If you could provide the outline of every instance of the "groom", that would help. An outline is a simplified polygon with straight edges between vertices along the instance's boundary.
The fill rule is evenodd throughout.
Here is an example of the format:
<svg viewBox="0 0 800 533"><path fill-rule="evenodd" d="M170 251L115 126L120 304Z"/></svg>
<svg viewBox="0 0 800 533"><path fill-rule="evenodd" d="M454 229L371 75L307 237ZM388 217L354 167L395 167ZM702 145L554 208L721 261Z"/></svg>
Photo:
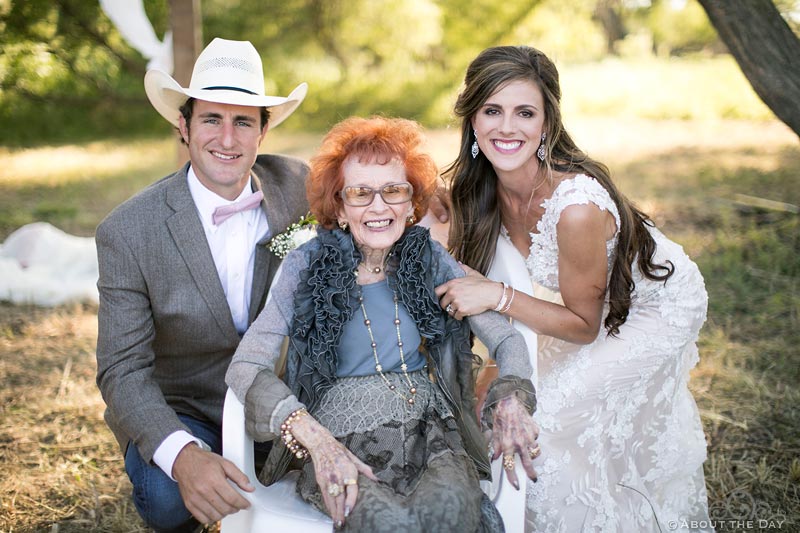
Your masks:
<svg viewBox="0 0 800 533"><path fill-rule="evenodd" d="M151 69L145 76L145 89L154 108L178 130L191 155L189 163L117 207L97 228L100 305L98 315L97 382L107 406L105 419L121 445L136 507L145 522L157 531L192 531L249 505L230 482L247 491L255 490L245 475L221 456L221 414L226 390L224 375L243 333L264 305L268 288L281 260L268 250L266 242L308 211L305 195L306 165L299 160L277 155L256 155L266 132L287 118L303 100L308 86L301 84L287 97L265 95L262 63L257 51L249 42L214 39L197 58L189 88L183 88L168 75Z"/></svg>

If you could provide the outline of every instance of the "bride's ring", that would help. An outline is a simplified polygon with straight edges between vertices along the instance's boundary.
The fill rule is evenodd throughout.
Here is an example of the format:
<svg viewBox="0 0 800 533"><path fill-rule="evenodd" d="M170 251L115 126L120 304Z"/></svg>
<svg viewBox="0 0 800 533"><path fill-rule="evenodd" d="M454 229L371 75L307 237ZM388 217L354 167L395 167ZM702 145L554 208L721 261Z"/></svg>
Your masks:
<svg viewBox="0 0 800 533"><path fill-rule="evenodd" d="M448 314L453 314L454 310L452 306L452 304L448 304L445 309Z"/></svg>
<svg viewBox="0 0 800 533"><path fill-rule="evenodd" d="M541 449L539 445L537 444L536 446L531 448L529 446L528 452L530 459L534 459L538 457L541 453Z"/></svg>
<svg viewBox="0 0 800 533"><path fill-rule="evenodd" d="M352 478L349 478L342 481L345 486L355 485L357 484L357 480Z"/></svg>
<svg viewBox="0 0 800 533"><path fill-rule="evenodd" d="M327 491L330 496L334 497L334 498L338 496L342 493L342 489L340 485L335 483L329 485Z"/></svg>
<svg viewBox="0 0 800 533"><path fill-rule="evenodd" d="M504 455L503 458L503 468L506 470L513 470L515 467L515 460L513 454L511 455Z"/></svg>

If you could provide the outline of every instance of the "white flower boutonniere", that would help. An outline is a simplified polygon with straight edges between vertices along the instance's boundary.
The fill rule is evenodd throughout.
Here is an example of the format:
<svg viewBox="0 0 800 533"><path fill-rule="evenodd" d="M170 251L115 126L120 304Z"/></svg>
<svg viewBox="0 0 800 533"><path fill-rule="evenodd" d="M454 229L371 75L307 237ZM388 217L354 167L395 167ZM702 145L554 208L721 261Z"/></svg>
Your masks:
<svg viewBox="0 0 800 533"><path fill-rule="evenodd" d="M273 237L269 245L269 250L282 259L292 250L303 244L316 236L316 228L317 222L314 216L310 212L297 222L292 224L284 232Z"/></svg>

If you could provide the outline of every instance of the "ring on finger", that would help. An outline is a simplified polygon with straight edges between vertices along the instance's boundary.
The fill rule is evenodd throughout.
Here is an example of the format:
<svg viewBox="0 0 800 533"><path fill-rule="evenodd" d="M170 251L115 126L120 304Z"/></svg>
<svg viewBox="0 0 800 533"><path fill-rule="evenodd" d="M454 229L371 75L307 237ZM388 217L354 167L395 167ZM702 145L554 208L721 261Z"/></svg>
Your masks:
<svg viewBox="0 0 800 533"><path fill-rule="evenodd" d="M353 478L348 478L343 480L343 484L346 486L356 485L357 484L357 480Z"/></svg>
<svg viewBox="0 0 800 533"><path fill-rule="evenodd" d="M538 444L534 447L529 447L528 450L528 454L530 458L530 459L534 459L538 457L541 453L541 449L539 445Z"/></svg>
<svg viewBox="0 0 800 533"><path fill-rule="evenodd" d="M506 470L513 470L515 467L515 460L513 454L509 455L504 455L503 458L503 468Z"/></svg>
<svg viewBox="0 0 800 533"><path fill-rule="evenodd" d="M327 493L334 498L338 496L342 493L342 488L339 484L335 483L333 483L328 486Z"/></svg>
<svg viewBox="0 0 800 533"><path fill-rule="evenodd" d="M452 304L449 303L446 307L445 309L448 314L453 314L454 312L454 310Z"/></svg>

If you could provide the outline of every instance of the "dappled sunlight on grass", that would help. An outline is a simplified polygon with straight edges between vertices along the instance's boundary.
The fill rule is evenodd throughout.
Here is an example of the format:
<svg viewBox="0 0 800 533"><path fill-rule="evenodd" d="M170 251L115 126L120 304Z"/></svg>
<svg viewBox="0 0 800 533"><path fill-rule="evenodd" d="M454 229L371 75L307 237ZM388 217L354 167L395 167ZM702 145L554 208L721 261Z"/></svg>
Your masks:
<svg viewBox="0 0 800 533"><path fill-rule="evenodd" d="M562 91L567 97L564 101L564 114L568 117L587 115L613 115L617 117L642 117L652 119L669 119L702 120L717 118L732 119L771 119L774 115L757 97L734 60L728 56L722 57L689 59L649 58L640 60L608 58L602 61L576 65L565 65L560 68Z"/></svg>
<svg viewBox="0 0 800 533"><path fill-rule="evenodd" d="M0 186L4 187L37 185L52 186L87 180L101 180L118 175L123 172L149 171L155 163L160 162L166 167L177 168L175 141L167 138L154 140L140 141L122 144L118 141L96 142L83 145L74 145L13 150L0 148Z"/></svg>

